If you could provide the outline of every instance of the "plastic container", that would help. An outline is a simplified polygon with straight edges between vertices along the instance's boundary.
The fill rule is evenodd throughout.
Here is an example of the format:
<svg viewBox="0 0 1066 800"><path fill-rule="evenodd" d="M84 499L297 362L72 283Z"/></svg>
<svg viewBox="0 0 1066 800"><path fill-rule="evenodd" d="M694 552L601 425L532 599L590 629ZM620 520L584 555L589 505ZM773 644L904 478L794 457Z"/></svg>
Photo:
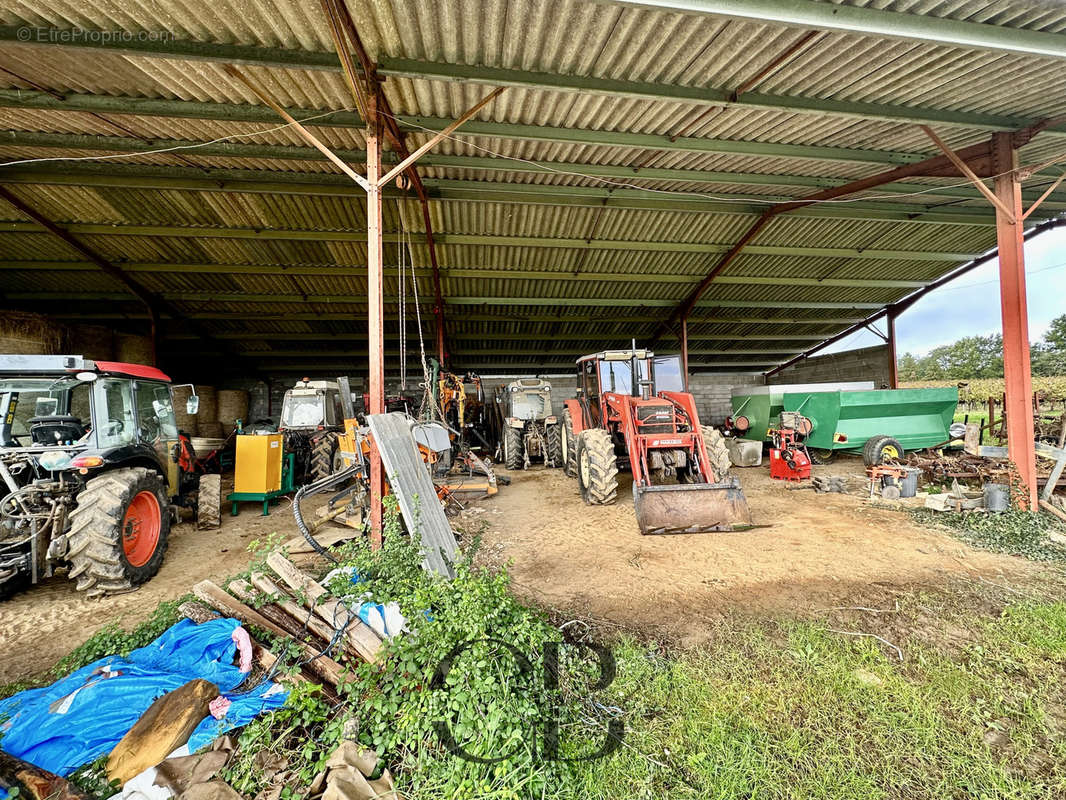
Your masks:
<svg viewBox="0 0 1066 800"><path fill-rule="evenodd" d="M918 485L918 480L920 472L919 468L907 468L907 475L899 483L902 498L916 497Z"/></svg>
<svg viewBox="0 0 1066 800"><path fill-rule="evenodd" d="M987 511L992 512L1002 512L1010 509L1010 495L1009 486L1002 484L990 483L986 483L983 488L984 494L984 505Z"/></svg>

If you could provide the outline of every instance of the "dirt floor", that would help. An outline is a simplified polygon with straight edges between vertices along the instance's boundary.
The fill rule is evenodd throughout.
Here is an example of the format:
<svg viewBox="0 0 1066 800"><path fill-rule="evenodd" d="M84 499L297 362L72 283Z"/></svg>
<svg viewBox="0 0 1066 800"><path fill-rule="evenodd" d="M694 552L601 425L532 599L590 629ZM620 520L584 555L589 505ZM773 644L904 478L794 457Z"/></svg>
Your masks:
<svg viewBox="0 0 1066 800"><path fill-rule="evenodd" d="M47 669L107 623L114 622L128 629L147 618L161 601L173 600L188 594L195 583L205 579L218 580L246 569L249 562L248 543L280 532L286 539L298 534L287 499L282 498L266 518L261 515L261 505L244 503L238 518L230 517L228 505L223 507L222 528L216 531L198 531L193 522L186 522L171 529L168 551L160 572L150 581L135 591L100 599L90 599L79 593L62 572L0 603L0 683L32 677ZM223 495L232 489L224 486Z"/></svg>
<svg viewBox="0 0 1066 800"><path fill-rule="evenodd" d="M511 473L512 485L501 490L495 501L473 506L461 516L469 533L483 532L482 563L510 565L518 594L549 608L697 643L707 620L738 611L804 613L870 596L881 596L895 587L952 583L964 577L1021 580L1038 568L1020 559L975 550L948 535L916 525L900 510L904 503L921 504L921 500L868 502L864 496L864 469L860 459L839 458L831 466L814 467L814 475L848 474L854 494L816 494L809 488L796 490L769 478L767 466L737 470L756 524L768 526L741 533L656 536L639 535L629 485L621 486L616 506L587 507L581 502L575 480L554 469Z"/></svg>
<svg viewBox="0 0 1066 800"><path fill-rule="evenodd" d="M873 591L880 595L897 587L950 582L965 577L1022 579L1036 568L1022 560L973 550L949 536L911 524L907 515L867 503L861 495L862 465L858 459L840 459L830 467L815 467L815 474L850 474L857 495L817 495L810 489L794 490L769 479L767 467L737 470L757 524L766 526L744 533L641 537L637 528L629 486L624 480L616 506L586 507L579 497L576 482L559 471L540 468L511 474L512 483L489 500L473 503L455 521L467 542L474 533L484 533L479 562L495 566L509 562L518 594L564 614L600 619L697 644L709 620L738 610L803 612L840 604ZM94 601L81 596L61 574L0 604L0 683L39 674L109 621L129 628L146 618L160 601L183 597L196 582L208 578L216 581L247 568L249 542L278 534L285 540L298 534L286 499L265 518L253 504L245 504L237 519L224 514L221 531L197 531L190 522L173 529L169 551L159 575L135 592Z"/></svg>

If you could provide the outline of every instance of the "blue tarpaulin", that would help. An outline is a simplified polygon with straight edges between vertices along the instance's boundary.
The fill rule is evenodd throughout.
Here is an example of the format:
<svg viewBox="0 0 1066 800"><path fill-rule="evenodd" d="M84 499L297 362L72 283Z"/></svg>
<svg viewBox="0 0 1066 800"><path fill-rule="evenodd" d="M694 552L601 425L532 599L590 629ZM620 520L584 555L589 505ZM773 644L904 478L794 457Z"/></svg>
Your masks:
<svg viewBox="0 0 1066 800"><path fill-rule="evenodd" d="M186 619L176 624L151 643L125 656L104 657L45 688L24 691L0 702L0 749L63 777L110 752L156 699L198 677L212 682L231 703L223 720L207 717L192 734L188 744L194 752L225 731L248 723L259 713L281 707L288 693L276 683L265 681L247 693L232 693L247 676L233 663L237 647L231 636L240 623L231 619L215 619L196 625Z"/></svg>

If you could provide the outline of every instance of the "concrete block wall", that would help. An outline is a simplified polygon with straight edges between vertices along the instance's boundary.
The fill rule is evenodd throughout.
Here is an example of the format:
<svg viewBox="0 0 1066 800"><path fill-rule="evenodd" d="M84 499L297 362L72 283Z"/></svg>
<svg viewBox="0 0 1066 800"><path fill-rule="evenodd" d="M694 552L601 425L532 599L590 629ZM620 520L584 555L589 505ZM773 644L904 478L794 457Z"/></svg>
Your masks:
<svg viewBox="0 0 1066 800"><path fill-rule="evenodd" d="M864 348L808 358L770 377L768 384L788 384L868 380L873 381L876 388L887 387L890 379L889 350L887 345Z"/></svg>
<svg viewBox="0 0 1066 800"><path fill-rule="evenodd" d="M701 423L720 426L731 413L731 404L732 386L764 385L763 375L759 373L708 373L690 376L689 388L695 399Z"/></svg>

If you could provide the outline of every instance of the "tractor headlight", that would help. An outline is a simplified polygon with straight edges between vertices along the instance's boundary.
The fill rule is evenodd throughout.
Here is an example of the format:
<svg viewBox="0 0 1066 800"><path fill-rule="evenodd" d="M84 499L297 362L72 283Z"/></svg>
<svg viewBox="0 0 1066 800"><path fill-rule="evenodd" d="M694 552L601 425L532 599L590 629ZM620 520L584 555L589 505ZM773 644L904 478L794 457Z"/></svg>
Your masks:
<svg viewBox="0 0 1066 800"><path fill-rule="evenodd" d="M55 451L47 451L38 458L39 465L44 469L50 472L59 471L65 469L70 466L71 460L70 454L60 449Z"/></svg>

